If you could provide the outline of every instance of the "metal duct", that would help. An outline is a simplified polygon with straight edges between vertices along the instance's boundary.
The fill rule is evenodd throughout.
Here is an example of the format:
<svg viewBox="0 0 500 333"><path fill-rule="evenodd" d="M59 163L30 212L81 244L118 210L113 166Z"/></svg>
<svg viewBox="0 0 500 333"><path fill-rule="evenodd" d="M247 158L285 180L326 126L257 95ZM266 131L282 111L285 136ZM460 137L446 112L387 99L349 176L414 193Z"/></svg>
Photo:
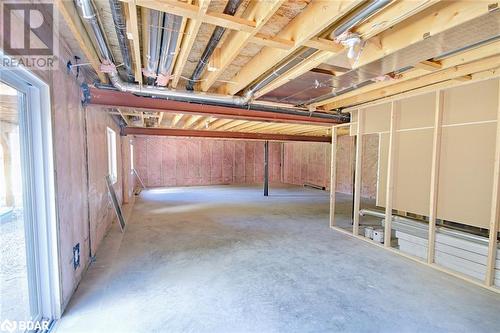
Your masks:
<svg viewBox="0 0 500 333"><path fill-rule="evenodd" d="M347 118L342 115L300 111L296 108L278 107L273 107L256 103L249 103L250 98L242 96L234 96L215 94L203 93L191 91L179 91L161 87L147 86L124 82L119 76L116 71L111 71L108 75L113 86L121 91L140 95L170 99L174 99L180 101L193 102L205 104L226 105L230 105L287 114L295 114L308 115L312 117L319 117L323 118L336 119L340 122L344 122ZM92 30L99 45L100 55L101 61L105 61L112 62L112 56L104 37L103 31L97 21L95 10L91 3L91 0L80 0L80 6L82 9L82 18L88 21L92 24Z"/></svg>
<svg viewBox="0 0 500 333"><path fill-rule="evenodd" d="M134 82L135 78L132 69L132 62L130 53L128 45L128 40L126 36L126 29L125 20L122 14L121 6L121 2L117 0L109 0L112 15L114 23L119 45L123 60L123 66L127 74L127 82Z"/></svg>
<svg viewBox="0 0 500 333"><path fill-rule="evenodd" d="M199 79L203 73L205 68L207 65L209 60L224 34L226 29L222 27L216 26L206 47L191 77L186 85L186 90L193 90L194 85ZM230 15L234 15L236 11L240 5L242 0L229 0L224 10L224 14Z"/></svg>
<svg viewBox="0 0 500 333"><path fill-rule="evenodd" d="M500 11L494 11L488 13L468 22L459 25L453 28L431 36L391 54L338 76L332 78L332 84L337 88L337 92L333 92L310 100L305 100L299 105L307 105L320 102L339 95L348 88L372 83L374 78L386 74L400 71L423 61L430 59L441 59L452 54L496 40L500 37Z"/></svg>
<svg viewBox="0 0 500 333"><path fill-rule="evenodd" d="M145 48L147 50L146 59L146 66L144 71L144 75L148 78L148 84L154 84L154 78L156 78L159 63L163 21L164 14L158 11L154 10L148 10L148 15L146 15L146 23L148 35L146 39L147 44ZM90 1L88 0L81 0L84 1Z"/></svg>
<svg viewBox="0 0 500 333"><path fill-rule="evenodd" d="M158 71L159 80L157 80L158 85L165 86L168 84L169 79L172 69L172 64L174 59L176 47L178 42L179 34L180 27L182 22L182 17L175 15L166 13L164 18L163 29L163 33L161 51L161 57L159 62Z"/></svg>
<svg viewBox="0 0 500 333"><path fill-rule="evenodd" d="M304 48L297 54L291 57L283 62L275 69L268 73L264 76L260 78L248 88L244 90L243 95L250 100L257 91L263 88L280 76L306 59L313 54L318 50L314 48Z"/></svg>
<svg viewBox="0 0 500 333"><path fill-rule="evenodd" d="M114 63L112 54L107 46L107 42L103 33L93 4L91 0L78 0L78 3L81 9L81 15L90 26L92 30L96 43L98 44L99 50L103 58L107 59L113 63Z"/></svg>
<svg viewBox="0 0 500 333"><path fill-rule="evenodd" d="M346 21L341 24L331 33L330 38L335 39L352 28L368 18L373 15L384 7L391 3L391 0L374 0L361 9L356 11L346 19Z"/></svg>

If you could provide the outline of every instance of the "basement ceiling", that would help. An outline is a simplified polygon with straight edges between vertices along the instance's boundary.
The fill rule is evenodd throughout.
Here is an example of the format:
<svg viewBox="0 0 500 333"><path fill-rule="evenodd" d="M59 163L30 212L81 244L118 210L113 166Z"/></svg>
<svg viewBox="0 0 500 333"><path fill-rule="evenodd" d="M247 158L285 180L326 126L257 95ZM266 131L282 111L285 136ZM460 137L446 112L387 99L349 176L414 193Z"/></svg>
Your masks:
<svg viewBox="0 0 500 333"><path fill-rule="evenodd" d="M172 75L167 87L183 90L207 45L215 28L214 19L227 27L200 79L193 89L222 94L236 94L248 87L262 76L272 73L301 49L316 50L314 54L278 76L256 93L256 99L293 106L304 105L314 112L330 112L345 92L372 91L375 97L378 87L390 87L394 93L404 92L396 88L408 77L420 79L424 86L441 80L468 79L475 73L500 67L497 61L474 67L475 62L483 61L500 53L495 44L500 32L500 15L498 4L481 1L470 2L410 1L392 1L378 11L356 22L349 31L361 37L361 48L355 48L354 56L348 57L348 50L329 36L333 31L369 5L371 1L342 1L323 3L319 1L276 1L272 14L262 26L253 28L257 23L251 19L250 10L274 3L243 0L233 17L221 15L228 1L216 0L199 2L170 0L136 0L133 4L126 1L120 2L127 23L126 32L129 39L128 47L134 57L134 47L139 46L141 68L145 67L145 13L154 9L182 16L183 20L171 70ZM145 110L122 110L112 109L113 113L121 113L128 126L163 127L196 129L239 130L304 132L313 135L329 135L323 128L300 128L274 123L260 124L236 120L184 115L165 115ZM95 5L109 45L118 66L123 60L108 0L95 0ZM239 31L234 25L253 33L239 34L243 42L232 57L223 58L233 50L227 48L231 35ZM443 66L449 63L455 65L470 64L471 72L456 78ZM208 3L207 13L201 15L199 29L191 36L188 29L199 20L192 14L201 9L200 4ZM484 51L464 56L462 62L456 56L466 52L470 46ZM446 76L425 79L441 71L446 72ZM130 17L130 8L137 10L137 18ZM75 39L69 39L70 48L75 50ZM399 76L400 70L409 71L411 75ZM458 50L459 52L436 58L444 53ZM134 28L138 33L138 39L133 36ZM73 3L65 3L62 7L70 7ZM133 67L138 67L138 61L134 59ZM136 75L136 82L145 79ZM79 44L81 49L89 46Z"/></svg>

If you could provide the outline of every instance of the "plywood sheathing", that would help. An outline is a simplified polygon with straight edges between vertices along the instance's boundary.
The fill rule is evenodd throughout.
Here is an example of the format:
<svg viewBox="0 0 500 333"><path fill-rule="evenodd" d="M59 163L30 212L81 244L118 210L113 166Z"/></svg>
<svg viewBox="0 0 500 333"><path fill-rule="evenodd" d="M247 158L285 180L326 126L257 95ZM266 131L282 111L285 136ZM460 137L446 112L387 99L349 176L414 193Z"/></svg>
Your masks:
<svg viewBox="0 0 500 333"><path fill-rule="evenodd" d="M233 140L198 139L192 138L151 137L137 136L135 140L135 163L138 173L148 187L161 186L176 186L257 183L262 183L264 174L264 142L254 141L248 142ZM270 181L279 183L281 172L280 166L281 156L281 143L270 142Z"/></svg>

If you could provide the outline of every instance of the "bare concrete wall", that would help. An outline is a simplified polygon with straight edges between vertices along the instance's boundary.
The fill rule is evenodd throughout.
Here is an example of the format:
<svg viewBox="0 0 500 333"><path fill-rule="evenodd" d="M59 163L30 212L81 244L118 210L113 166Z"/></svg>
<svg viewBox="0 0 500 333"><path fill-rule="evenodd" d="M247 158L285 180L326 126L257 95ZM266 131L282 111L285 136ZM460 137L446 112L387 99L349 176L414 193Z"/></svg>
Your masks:
<svg viewBox="0 0 500 333"><path fill-rule="evenodd" d="M331 144L327 143L284 143L284 182L290 184L303 185L305 182L330 188L330 176ZM355 149L354 138L346 135L338 137L337 150L337 179L336 190L341 193L352 194L353 182L353 174ZM375 198L376 194L378 159L378 134L372 135L364 135L363 140L362 185L362 197Z"/></svg>
<svg viewBox="0 0 500 333"><path fill-rule="evenodd" d="M180 186L241 183L259 183L263 181L264 173L264 142L258 141L219 140L209 139L158 137L136 137L134 141L136 169L147 186ZM281 170L280 164L281 158L281 143L270 143L269 150L270 165L269 163L270 181L280 182Z"/></svg>

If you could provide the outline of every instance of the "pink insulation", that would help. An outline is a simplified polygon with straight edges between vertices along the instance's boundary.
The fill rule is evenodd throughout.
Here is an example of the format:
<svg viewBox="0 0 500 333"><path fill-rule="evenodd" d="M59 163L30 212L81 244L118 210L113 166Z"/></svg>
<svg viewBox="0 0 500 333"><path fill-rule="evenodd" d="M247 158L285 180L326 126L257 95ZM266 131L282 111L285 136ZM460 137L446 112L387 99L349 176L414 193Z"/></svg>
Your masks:
<svg viewBox="0 0 500 333"><path fill-rule="evenodd" d="M248 183L262 183L264 176L264 142L258 141L221 140L209 139L161 137L150 137L140 136L135 138L135 161L136 169L147 186L179 186ZM281 173L281 143L270 142L269 147L269 169L271 182L279 182Z"/></svg>
<svg viewBox="0 0 500 333"><path fill-rule="evenodd" d="M87 211L88 203L86 173L84 111L80 101L80 87L74 78L66 74L65 70L60 70L44 73L49 75L45 81L51 84L53 115L53 133L56 179L56 193L59 234L59 243L63 305L67 304L82 275L89 261L88 216ZM74 270L73 265L73 247L79 243L81 252L80 267ZM64 68L65 64L61 63L58 64Z"/></svg>
<svg viewBox="0 0 500 333"><path fill-rule="evenodd" d="M329 180L329 164L331 148L330 144L326 143L284 143L284 182L299 185L303 185L306 183L327 187Z"/></svg>
<svg viewBox="0 0 500 333"><path fill-rule="evenodd" d="M331 144L327 143L284 143L284 182L299 185L306 183L322 186L329 188L330 174ZM336 188L337 192L352 194L354 161L355 152L354 137L348 136L340 136L338 139L337 150L337 181ZM377 173L378 165L378 135L364 135L363 140L362 181L362 197L375 198L376 194Z"/></svg>
<svg viewBox="0 0 500 333"><path fill-rule="evenodd" d="M80 99L80 85L73 75L67 74L64 59L70 59L71 55L66 52L66 47L62 42L59 48L61 53L59 64L59 70L37 72L36 74L50 85L51 93L54 152L55 158L54 166L56 175L55 179L58 221L62 292L62 307L65 307L78 284L89 262L89 244L92 243L92 253L94 254L111 223L114 218L113 212L110 208L104 181L104 176L107 172L107 152L105 130L107 124L119 133L119 129L106 112L101 110L82 107ZM80 244L80 266L75 270L73 266L73 248L76 244ZM116 185L117 193L121 199L121 175ZM120 147L118 147L118 164L121 165ZM87 166L87 151L88 153L88 169ZM90 218L90 233L89 230L89 216ZM87 183L87 171L89 179Z"/></svg>
<svg viewBox="0 0 500 333"><path fill-rule="evenodd" d="M115 191L120 202L121 202L123 197L122 178L123 174L122 167L122 152L121 145L122 141L119 136L119 128L107 113L100 108L96 107L87 107L85 110L87 118L88 166L89 182L89 205L91 248L93 256L96 252L98 247L108 230L112 222L115 217L115 213L109 199L106 185L105 178L108 173L108 163L107 140L106 135L108 127L114 130L117 135L117 151L118 173L118 180L114 185Z"/></svg>

